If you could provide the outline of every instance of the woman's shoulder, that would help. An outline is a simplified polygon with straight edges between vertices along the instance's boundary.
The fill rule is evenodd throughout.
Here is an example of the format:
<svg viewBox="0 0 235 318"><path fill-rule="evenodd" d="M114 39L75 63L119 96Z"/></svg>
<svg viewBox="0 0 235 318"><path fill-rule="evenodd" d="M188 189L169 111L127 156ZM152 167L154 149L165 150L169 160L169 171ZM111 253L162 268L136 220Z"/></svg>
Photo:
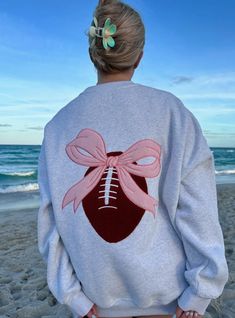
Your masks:
<svg viewBox="0 0 235 318"><path fill-rule="evenodd" d="M69 121L70 113L71 109L73 108L74 104L76 104L79 97L79 94L78 96L69 101L58 110L49 120L45 125L45 129L51 130L56 127L63 127L66 121L66 117Z"/></svg>
<svg viewBox="0 0 235 318"><path fill-rule="evenodd" d="M184 116L188 118L195 119L195 117L191 110L187 107L181 98L172 92L167 90L156 87L153 86L140 84L138 82L138 86L143 90L143 93L148 93L151 97L152 103L156 102L156 104L160 102L164 103L164 107L169 108L172 112L176 112L181 114L181 116Z"/></svg>

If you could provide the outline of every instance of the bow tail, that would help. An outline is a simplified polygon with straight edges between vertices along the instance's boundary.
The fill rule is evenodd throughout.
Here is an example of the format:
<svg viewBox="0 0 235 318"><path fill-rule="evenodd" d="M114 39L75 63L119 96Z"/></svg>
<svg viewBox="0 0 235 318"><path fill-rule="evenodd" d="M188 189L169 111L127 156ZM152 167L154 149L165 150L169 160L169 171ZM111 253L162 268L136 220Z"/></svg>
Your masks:
<svg viewBox="0 0 235 318"><path fill-rule="evenodd" d="M117 166L118 175L120 184L124 192L128 198L130 200L135 204L140 207L153 213L154 218L155 218L156 212L156 205L158 204L157 200L143 191L135 182L132 178L130 174L125 169L118 167Z"/></svg>
<svg viewBox="0 0 235 318"><path fill-rule="evenodd" d="M73 209L74 213L75 213L80 203L87 194L96 186L100 179L102 175L105 168L106 167L97 167L81 180L72 186L66 193L63 199L62 204L62 209L68 204L73 201L74 201L73 205Z"/></svg>

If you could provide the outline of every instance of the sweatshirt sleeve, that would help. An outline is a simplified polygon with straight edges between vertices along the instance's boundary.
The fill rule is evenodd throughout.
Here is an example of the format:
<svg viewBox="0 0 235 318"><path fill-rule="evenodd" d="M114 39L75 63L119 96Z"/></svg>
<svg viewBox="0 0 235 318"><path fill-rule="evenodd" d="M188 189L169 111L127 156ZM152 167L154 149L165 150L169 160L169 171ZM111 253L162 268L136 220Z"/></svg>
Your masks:
<svg viewBox="0 0 235 318"><path fill-rule="evenodd" d="M90 310L94 304L82 291L80 282L77 277L71 264L69 256L66 250L57 228L55 220L48 181L45 147L45 140L43 139L38 161L38 180L40 195L40 203L38 213L37 225L38 237L38 247L43 259L47 266L47 279L48 287L59 303L68 305L74 316L74 317L85 316Z"/></svg>
<svg viewBox="0 0 235 318"><path fill-rule="evenodd" d="M192 116L187 125L186 134L186 140L184 156L182 167L181 182L179 193L179 197L175 219L175 223L177 231L181 237L186 256L186 267L184 275L188 285L178 299L178 305L184 310L194 310L203 315L211 300L220 296L228 279L228 268L225 256L225 250L222 230L220 224L218 214L217 198L215 174L215 169L213 155L202 132L201 128L196 118Z"/></svg>

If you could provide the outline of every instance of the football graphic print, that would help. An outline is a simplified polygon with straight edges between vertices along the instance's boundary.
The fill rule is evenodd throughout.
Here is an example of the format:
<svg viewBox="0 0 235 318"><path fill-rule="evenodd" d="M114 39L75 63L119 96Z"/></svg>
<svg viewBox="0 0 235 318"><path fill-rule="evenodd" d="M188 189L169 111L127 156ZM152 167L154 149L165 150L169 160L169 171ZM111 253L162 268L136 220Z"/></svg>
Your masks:
<svg viewBox="0 0 235 318"><path fill-rule="evenodd" d="M84 210L90 222L96 231L103 239L109 242L117 242L127 237L133 231L140 221L145 211L143 208L137 206L127 198L120 185L116 168L114 167L107 167L98 183L90 193L84 198L82 202ZM147 190L147 185L144 177L130 175L141 189L146 192ZM106 155L110 156L118 155L122 152L113 152ZM89 168L85 175L91 172L95 168Z"/></svg>
<svg viewBox="0 0 235 318"><path fill-rule="evenodd" d="M71 141L66 147L66 151L70 159L76 163L82 165L89 166L85 174L83 179L74 184L65 194L62 203L62 209L72 201L74 214L81 203L85 213L96 233L109 243L116 243L128 237L134 230L141 220L146 211L151 212L155 218L157 200L147 194L147 185L145 177L154 177L158 175L161 167L160 163L161 149L159 144L150 139L144 139L135 143L124 152L120 151L114 151L106 153L105 144L100 134L91 129L87 128L80 131L76 138ZM135 162L145 157L155 157L155 161L150 164L139 165ZM78 150L83 149L91 155L86 155Z"/></svg>

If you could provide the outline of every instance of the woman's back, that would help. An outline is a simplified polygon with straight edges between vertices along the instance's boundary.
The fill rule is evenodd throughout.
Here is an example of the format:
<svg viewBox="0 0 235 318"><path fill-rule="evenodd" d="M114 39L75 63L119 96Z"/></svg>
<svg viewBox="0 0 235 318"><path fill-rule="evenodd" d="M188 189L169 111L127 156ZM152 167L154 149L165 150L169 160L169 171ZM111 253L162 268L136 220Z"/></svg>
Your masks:
<svg viewBox="0 0 235 318"><path fill-rule="evenodd" d="M39 215L39 246L41 253L45 255L45 234L51 224L51 234L50 241L53 246L49 260L49 277L53 277L50 287L60 299L72 307L81 303L81 308L88 308L93 302L97 304L101 317L130 315L134 316L160 314L173 314L177 305L177 299L181 297L182 307L192 306L203 308L209 304L210 298L216 297L220 292L227 274L227 269L224 255L222 231L217 220L216 191L214 180L213 157L196 119L177 97L168 92L129 81L116 81L88 87L76 98L58 112L46 125L40 158L39 183L43 199ZM56 273L54 262L59 263L60 267ZM67 285L66 302L62 295ZM45 209L51 211L45 217ZM71 287L70 298L67 293ZM76 276L71 276L73 269ZM225 266L220 267L221 261ZM79 294L72 293L73 289ZM215 250L216 243L219 248Z"/></svg>

